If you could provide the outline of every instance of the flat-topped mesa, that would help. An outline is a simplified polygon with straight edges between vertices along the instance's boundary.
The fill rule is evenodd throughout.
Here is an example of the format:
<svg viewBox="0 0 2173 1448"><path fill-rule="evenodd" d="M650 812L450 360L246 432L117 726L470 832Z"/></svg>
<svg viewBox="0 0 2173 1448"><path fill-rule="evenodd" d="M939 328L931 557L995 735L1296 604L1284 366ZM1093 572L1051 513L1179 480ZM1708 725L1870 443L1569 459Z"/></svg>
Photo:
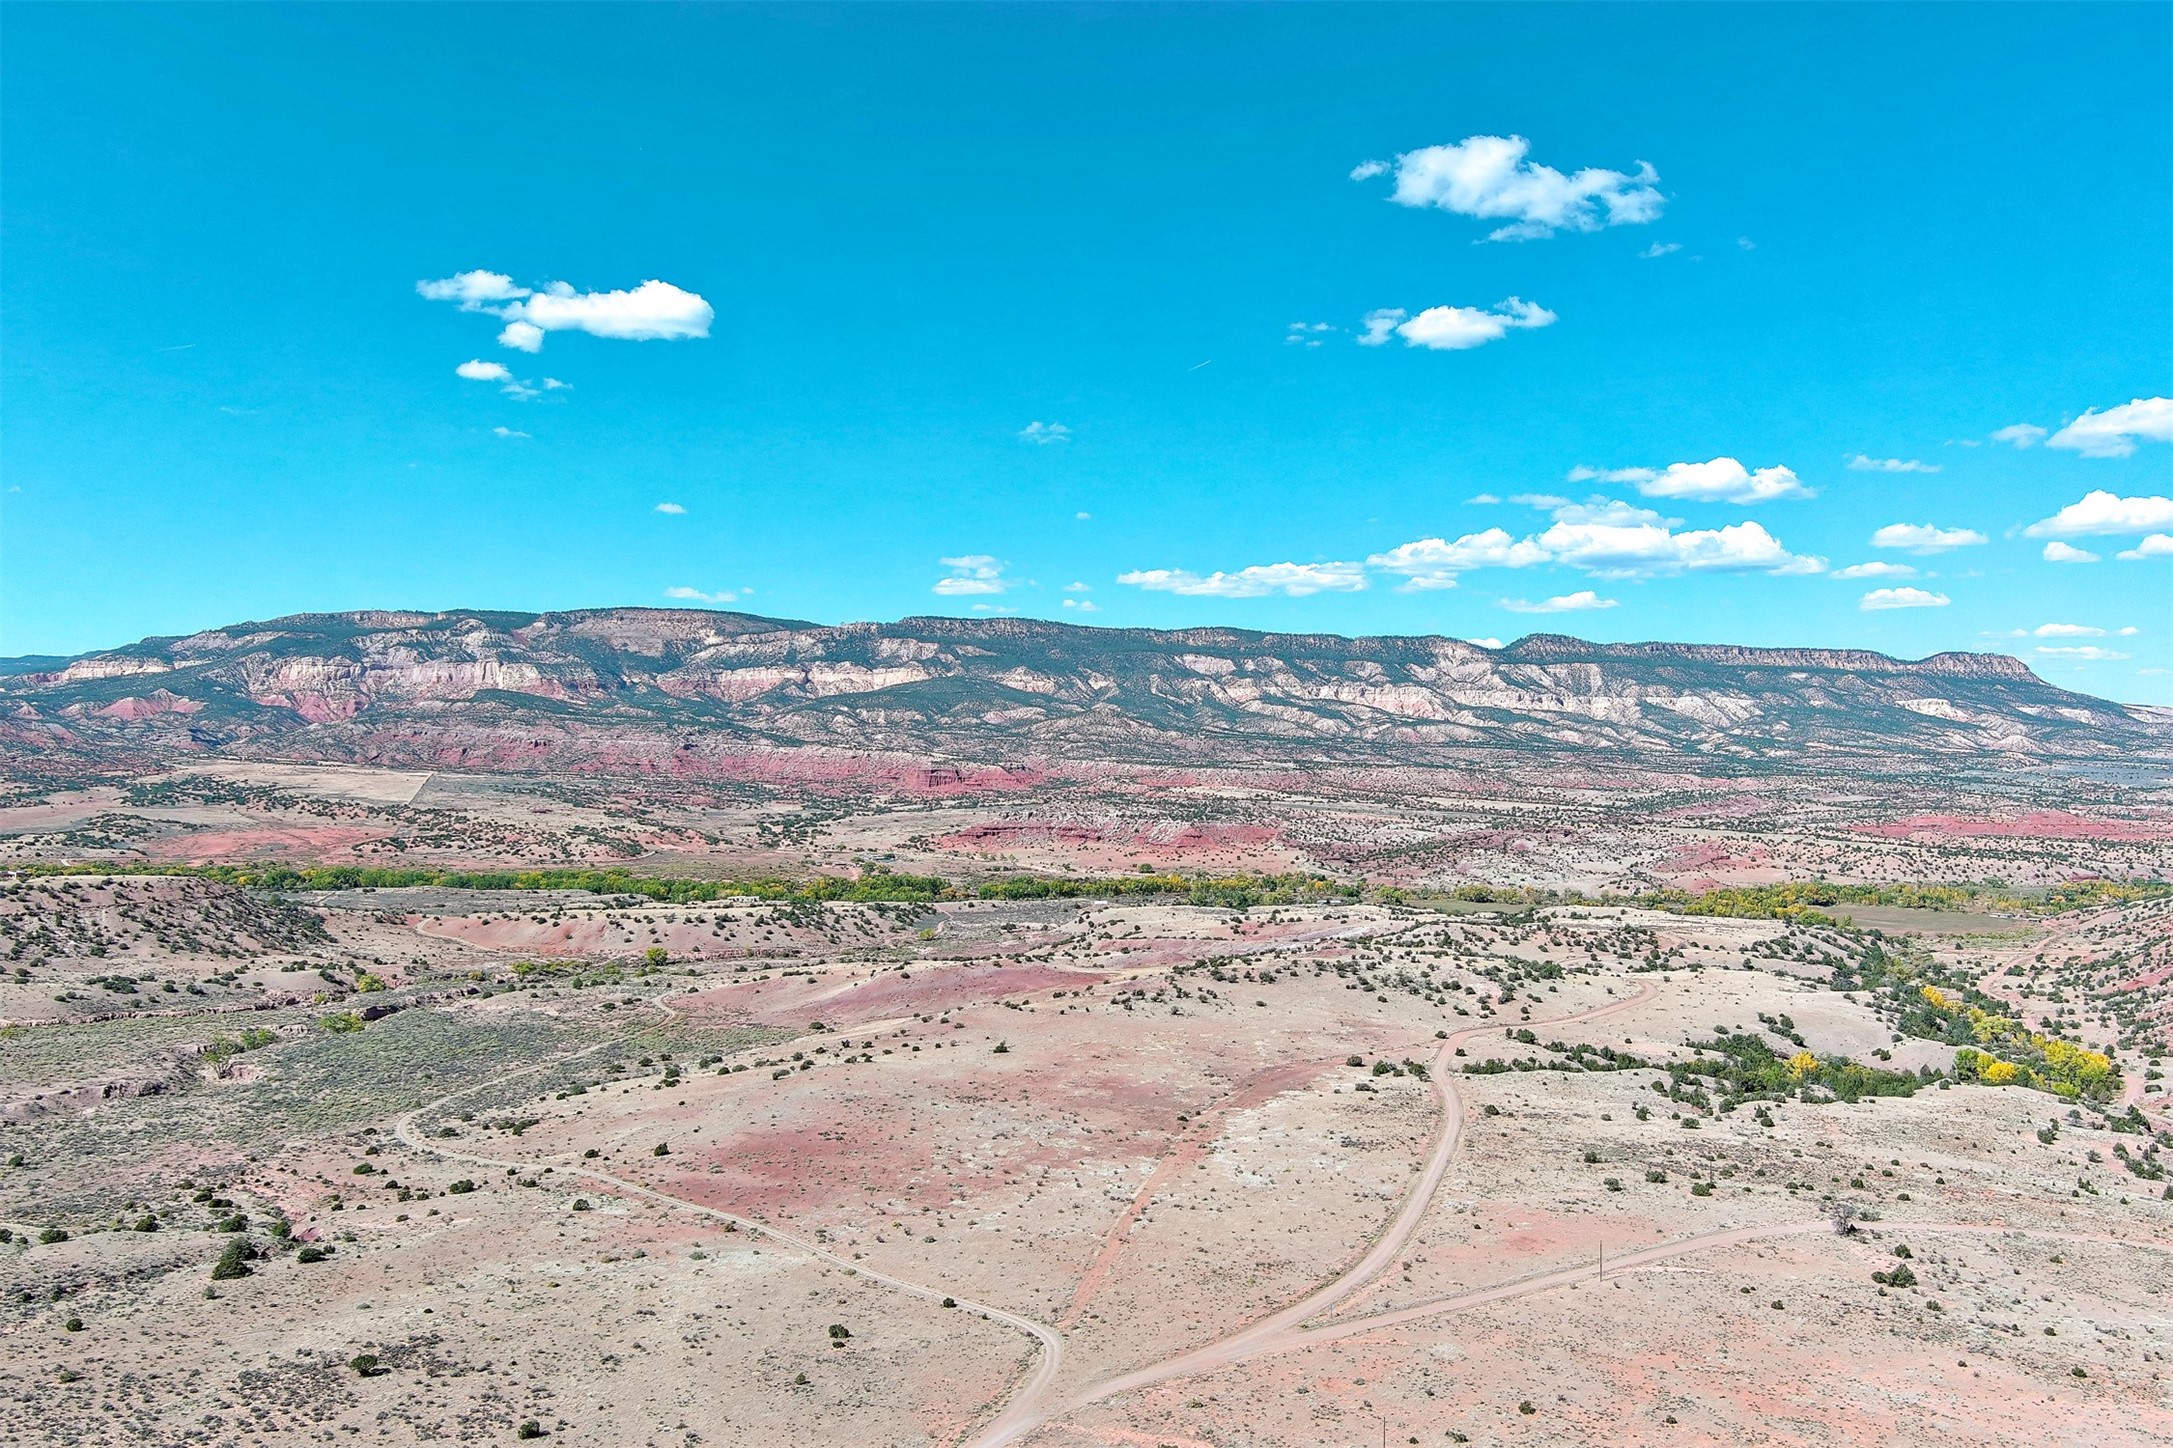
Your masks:
<svg viewBox="0 0 2173 1448"><path fill-rule="evenodd" d="M34 670L0 666L0 711L53 722L46 734L22 733L21 747L209 749L272 757L356 758L434 768L497 761L521 769L720 769L733 749L809 746L988 762L1021 758L1146 759L1235 764L1305 760L1388 766L1448 760L1475 746L1554 754L1602 751L1652 758L1855 759L1875 769L1947 767L1956 757L2135 757L2173 747L2165 720L2050 685L2010 656L1955 652L1910 662L1867 651L1648 642L1610 644L1540 633L1499 648L1443 636L1350 636L1227 628L1111 629L1037 619L924 617L833 625L698 608L619 608L553 612L392 610L291 616L139 643Z"/></svg>
<svg viewBox="0 0 2173 1448"><path fill-rule="evenodd" d="M1598 644L1563 635L1534 634L1510 643L1499 650L1501 657L1521 662L1598 662L1635 659L1675 660L1740 668L1773 668L1842 671L1856 673L1929 675L2042 682L2024 662L2010 655L1955 651L1939 653L1914 662L1867 650L1761 647L1660 642Z"/></svg>

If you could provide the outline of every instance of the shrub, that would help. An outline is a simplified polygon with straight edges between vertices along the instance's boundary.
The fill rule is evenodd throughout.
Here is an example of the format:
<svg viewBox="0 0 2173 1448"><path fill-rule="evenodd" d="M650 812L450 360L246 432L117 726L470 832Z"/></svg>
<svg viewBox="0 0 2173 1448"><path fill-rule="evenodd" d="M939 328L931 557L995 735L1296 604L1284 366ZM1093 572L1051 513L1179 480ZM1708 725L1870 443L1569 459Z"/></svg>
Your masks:
<svg viewBox="0 0 2173 1448"><path fill-rule="evenodd" d="M63 1324L64 1330L71 1333L84 1331L85 1326L84 1321L78 1316L70 1316Z"/></svg>
<svg viewBox="0 0 2173 1448"><path fill-rule="evenodd" d="M245 1240L238 1238L228 1242L209 1273L213 1280L232 1280L250 1275L252 1270L248 1264L252 1251Z"/></svg>
<svg viewBox="0 0 2173 1448"><path fill-rule="evenodd" d="M377 1376L386 1370L382 1368L379 1357L373 1353L363 1352L351 1358L348 1365L361 1377Z"/></svg>
<svg viewBox="0 0 2173 1448"><path fill-rule="evenodd" d="M462 1178L451 1183L447 1189L450 1194L466 1194L474 1192L477 1186L471 1179Z"/></svg>
<svg viewBox="0 0 2173 1448"><path fill-rule="evenodd" d="M518 1427L515 1435L518 1440L530 1440L539 1439L547 1436L538 1420L530 1419L522 1422Z"/></svg>
<svg viewBox="0 0 2173 1448"><path fill-rule="evenodd" d="M659 1157L669 1156L670 1151L667 1143L659 1142L653 1149L652 1155Z"/></svg>
<svg viewBox="0 0 2173 1448"><path fill-rule="evenodd" d="M577 1212L585 1212L593 1210L592 1205L586 1198L575 1198L571 1205L571 1210Z"/></svg>
<svg viewBox="0 0 2173 1448"><path fill-rule="evenodd" d="M54 1226L48 1226L40 1231L37 1235L37 1240L42 1244L52 1244L69 1240L69 1233L64 1229Z"/></svg>
<svg viewBox="0 0 2173 1448"><path fill-rule="evenodd" d="M317 1244L307 1244L298 1251L296 1260L301 1263L315 1263L324 1261L330 1255L331 1249Z"/></svg>

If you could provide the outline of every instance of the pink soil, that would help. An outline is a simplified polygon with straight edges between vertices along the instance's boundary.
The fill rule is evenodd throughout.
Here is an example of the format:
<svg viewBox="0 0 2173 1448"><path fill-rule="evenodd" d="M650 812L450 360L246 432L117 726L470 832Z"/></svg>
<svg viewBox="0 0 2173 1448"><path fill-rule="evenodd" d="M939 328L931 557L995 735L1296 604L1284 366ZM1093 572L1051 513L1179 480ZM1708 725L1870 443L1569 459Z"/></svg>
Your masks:
<svg viewBox="0 0 2173 1448"><path fill-rule="evenodd" d="M390 836L390 830L340 826L266 827L203 831L147 845L147 852L154 858L202 864L238 858L289 856L316 859Z"/></svg>
<svg viewBox="0 0 2173 1448"><path fill-rule="evenodd" d="M2173 838L2173 826L2149 826L2134 821L2092 819L2061 811L2040 811L2005 819L1973 819L1937 814L1921 815L1884 823L1853 826L1855 832L1894 839L1923 837L1942 838L2011 837L2049 839L2095 839L2120 842L2147 842Z"/></svg>

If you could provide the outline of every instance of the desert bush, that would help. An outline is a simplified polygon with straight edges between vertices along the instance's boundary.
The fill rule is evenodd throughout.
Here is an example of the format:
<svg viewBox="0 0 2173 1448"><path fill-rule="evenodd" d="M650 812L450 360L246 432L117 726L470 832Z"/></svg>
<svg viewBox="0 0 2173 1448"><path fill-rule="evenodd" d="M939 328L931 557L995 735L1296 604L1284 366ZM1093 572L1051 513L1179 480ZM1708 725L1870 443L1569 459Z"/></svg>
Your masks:
<svg viewBox="0 0 2173 1448"><path fill-rule="evenodd" d="M252 1250L244 1239L238 1238L228 1242L209 1273L213 1280L229 1280L249 1276L252 1270L249 1264Z"/></svg>

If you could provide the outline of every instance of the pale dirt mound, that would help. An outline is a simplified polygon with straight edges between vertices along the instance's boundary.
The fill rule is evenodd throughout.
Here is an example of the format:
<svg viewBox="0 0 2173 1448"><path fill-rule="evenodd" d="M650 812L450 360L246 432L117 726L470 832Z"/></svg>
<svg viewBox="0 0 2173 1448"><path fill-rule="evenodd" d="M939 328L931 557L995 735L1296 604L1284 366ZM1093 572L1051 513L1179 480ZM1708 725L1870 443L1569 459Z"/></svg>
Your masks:
<svg viewBox="0 0 2173 1448"><path fill-rule="evenodd" d="M675 1008L693 1017L776 1026L801 1026L819 1018L827 1027L849 1029L863 1023L919 1014L940 1014L969 1006L1050 990L1083 988L1107 978L1107 972L1046 966L972 963L919 965L904 973L889 971L869 979L841 981L834 974L819 978L788 976L761 982L737 982L674 1000Z"/></svg>

